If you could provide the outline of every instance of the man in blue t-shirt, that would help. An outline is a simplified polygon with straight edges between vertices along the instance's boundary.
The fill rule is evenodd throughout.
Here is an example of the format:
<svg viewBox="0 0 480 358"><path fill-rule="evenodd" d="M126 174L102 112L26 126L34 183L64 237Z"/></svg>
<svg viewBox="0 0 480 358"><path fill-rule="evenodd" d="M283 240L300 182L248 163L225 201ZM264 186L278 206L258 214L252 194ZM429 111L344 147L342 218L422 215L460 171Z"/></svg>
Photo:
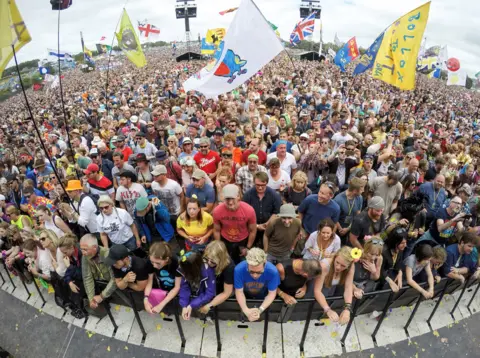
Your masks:
<svg viewBox="0 0 480 358"><path fill-rule="evenodd" d="M317 230L318 223L323 219L330 218L335 224L339 221L340 211L340 207L336 202L332 200L336 187L332 182L327 182L322 184L318 193L310 195L304 200L298 208L303 229L308 235Z"/></svg>
<svg viewBox="0 0 480 358"><path fill-rule="evenodd" d="M280 277L277 268L271 263L267 261L267 255L262 249L256 248L251 248L246 255L246 261L241 262L235 267L234 276L234 285L236 298L242 311L250 321L255 321L259 319L261 315L270 305L274 300L276 296L277 288L280 283ZM246 297L254 299L265 299L259 308L248 308L246 301Z"/></svg>
<svg viewBox="0 0 480 358"><path fill-rule="evenodd" d="M212 212L215 201L215 192L212 186L206 183L206 173L200 169L196 169L192 175L192 179L193 183L188 185L186 188L186 198L192 198L194 194L196 198L199 202L201 207L210 214Z"/></svg>
<svg viewBox="0 0 480 358"><path fill-rule="evenodd" d="M473 274L476 270L477 263L473 253L475 247L476 235L474 232L465 232L462 236L458 244L453 244L447 247L447 259L443 267L444 275L452 279L459 280L463 284L468 274Z"/></svg>

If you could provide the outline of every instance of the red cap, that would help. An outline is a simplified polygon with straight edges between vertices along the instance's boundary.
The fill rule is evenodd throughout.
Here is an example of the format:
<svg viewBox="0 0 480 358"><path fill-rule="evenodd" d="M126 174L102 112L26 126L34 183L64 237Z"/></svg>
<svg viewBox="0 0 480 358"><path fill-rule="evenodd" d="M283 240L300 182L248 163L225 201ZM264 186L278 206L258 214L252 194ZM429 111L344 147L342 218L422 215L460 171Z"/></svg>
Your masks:
<svg viewBox="0 0 480 358"><path fill-rule="evenodd" d="M87 166L87 169L83 170L84 174L88 175L89 174L93 172L99 172L100 170L98 165L93 163L92 163Z"/></svg>

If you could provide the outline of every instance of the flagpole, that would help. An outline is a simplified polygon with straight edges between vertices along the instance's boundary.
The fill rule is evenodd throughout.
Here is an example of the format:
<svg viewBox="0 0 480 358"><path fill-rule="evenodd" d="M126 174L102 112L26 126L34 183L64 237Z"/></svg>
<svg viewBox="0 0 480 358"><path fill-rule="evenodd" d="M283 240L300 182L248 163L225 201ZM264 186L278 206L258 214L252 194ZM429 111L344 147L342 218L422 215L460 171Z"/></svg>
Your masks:
<svg viewBox="0 0 480 358"><path fill-rule="evenodd" d="M110 69L111 53L112 55L114 41L116 36L115 37L116 32L124 13L128 0L126 0L124 5L122 11L121 15L114 30L114 32L112 38L111 46L108 59L107 68L106 81L105 92L106 106L107 116L109 111L108 104L108 94L109 74Z"/></svg>
<svg viewBox="0 0 480 358"><path fill-rule="evenodd" d="M261 14L265 21L268 25L272 32L273 30L263 14L260 10L256 4L253 0L250 0L252 3L256 8L260 14ZM297 70L292 58L287 50L283 44L282 45L284 48L284 50L287 54L291 62L294 69L295 73L297 73ZM280 39L277 40L280 41Z"/></svg>
<svg viewBox="0 0 480 358"><path fill-rule="evenodd" d="M19 68L14 44L10 45L12 46L13 55L17 72L22 90L28 111L30 117L32 121L37 135L40 141L43 150L51 166L56 177L64 192L67 193L63 183L57 171L56 166L52 161L39 130L34 116L31 109L20 72ZM67 195L69 202L74 209L78 214L78 210L73 206L72 199Z"/></svg>
<svg viewBox="0 0 480 358"><path fill-rule="evenodd" d="M63 88L62 83L61 72L60 57L58 57L58 69L59 85L60 95L64 117L66 133L67 135L67 142L70 150L72 154L74 160L74 164L76 164L75 157L73 149L70 138L70 132L68 124L68 119L67 114L65 108L63 93ZM58 12L57 31L57 51L60 56L60 15L61 11L59 6ZM75 171L78 180L79 178L77 171ZM64 56L64 61L66 61L66 56Z"/></svg>

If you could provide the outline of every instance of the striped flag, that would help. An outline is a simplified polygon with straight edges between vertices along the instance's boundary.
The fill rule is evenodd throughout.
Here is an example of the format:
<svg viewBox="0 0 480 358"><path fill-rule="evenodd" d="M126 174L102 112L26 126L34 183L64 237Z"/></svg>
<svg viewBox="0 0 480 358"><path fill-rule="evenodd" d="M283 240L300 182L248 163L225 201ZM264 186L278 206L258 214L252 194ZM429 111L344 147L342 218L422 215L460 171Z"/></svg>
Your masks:
<svg viewBox="0 0 480 358"><path fill-rule="evenodd" d="M310 15L303 19L298 22L293 31L290 37L290 44L295 45L307 37L313 34L314 30L315 18L316 13L314 10Z"/></svg>

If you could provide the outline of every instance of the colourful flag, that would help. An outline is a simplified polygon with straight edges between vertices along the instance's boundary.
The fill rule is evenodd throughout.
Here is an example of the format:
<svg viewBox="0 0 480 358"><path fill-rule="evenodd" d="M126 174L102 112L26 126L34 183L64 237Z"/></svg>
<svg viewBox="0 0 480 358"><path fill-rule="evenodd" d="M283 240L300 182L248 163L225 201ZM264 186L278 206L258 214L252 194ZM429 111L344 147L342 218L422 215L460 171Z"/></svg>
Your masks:
<svg viewBox="0 0 480 358"><path fill-rule="evenodd" d="M454 72L452 71L448 71L448 75L447 86L454 85L466 87L467 74L465 70L461 69L458 70Z"/></svg>
<svg viewBox="0 0 480 358"><path fill-rule="evenodd" d="M384 32L382 32L367 50L364 55L362 55L360 59L360 63L355 67L353 74L355 75L360 74L372 68L380 46L383 40Z"/></svg>
<svg viewBox="0 0 480 358"><path fill-rule="evenodd" d="M110 52L112 49L112 47L108 45L100 44L96 44L96 46L98 54L101 54Z"/></svg>
<svg viewBox="0 0 480 358"><path fill-rule="evenodd" d="M280 38L280 34L278 30L278 26L277 26L269 21L267 21L275 32L278 38L279 36Z"/></svg>
<svg viewBox="0 0 480 358"><path fill-rule="evenodd" d="M293 31L290 36L290 43L293 45L297 45L301 41L302 41L307 37L313 34L314 30L315 18L316 12L315 11L305 18L300 20L296 25Z"/></svg>
<svg viewBox="0 0 480 358"><path fill-rule="evenodd" d="M244 83L253 76L284 49L280 41L260 11L251 0L243 0L235 16L223 41L219 44L220 56L213 62L209 63L206 67L183 83L185 93L194 90L200 92L208 98L213 98L219 95L233 90Z"/></svg>
<svg viewBox="0 0 480 358"><path fill-rule="evenodd" d="M345 66L349 63L356 59L359 55L359 53L355 37L351 38L336 54L334 59L334 63L339 66L342 72L345 72Z"/></svg>
<svg viewBox="0 0 480 358"><path fill-rule="evenodd" d="M403 90L413 90L415 86L416 63L424 32L428 19L430 7L430 2L429 2L411 11L394 22L385 32L384 38L377 54L372 72L372 76L377 79L381 80Z"/></svg>
<svg viewBox="0 0 480 358"><path fill-rule="evenodd" d="M214 54L216 50L216 46L214 44L210 44L206 42L206 38L202 38L201 49L201 54L210 55Z"/></svg>
<svg viewBox="0 0 480 358"><path fill-rule="evenodd" d="M31 37L14 0L8 1L2 0L0 2L0 79L5 68L13 57L13 51L12 46L13 44L16 53L26 44L31 41Z"/></svg>
<svg viewBox="0 0 480 358"><path fill-rule="evenodd" d="M207 30L207 33L205 38L207 43L212 44L216 46L218 46L220 42L224 39L226 33L226 29L224 28L214 28L216 29L211 29Z"/></svg>
<svg viewBox="0 0 480 358"><path fill-rule="evenodd" d="M219 14L223 16L224 15L228 13L230 13L235 11L239 8L237 7L233 8L232 8L222 11L220 11Z"/></svg>
<svg viewBox="0 0 480 358"><path fill-rule="evenodd" d="M140 33L140 37L141 37L147 40L158 38L160 34L160 29L154 25L152 24L148 24L146 20L142 23L138 22L138 28Z"/></svg>
<svg viewBox="0 0 480 358"><path fill-rule="evenodd" d="M428 74L428 77L431 78L440 78L441 74L441 68L437 68L433 71L429 73L431 74Z"/></svg>
<svg viewBox="0 0 480 358"><path fill-rule="evenodd" d="M140 68L145 66L147 64L145 56L142 49L137 35L133 26L125 9L124 9L120 25L119 32L115 34L118 41L119 46L124 52L130 61Z"/></svg>
<svg viewBox="0 0 480 358"><path fill-rule="evenodd" d="M105 40L106 40L106 36L101 36L100 41L101 42Z"/></svg>

